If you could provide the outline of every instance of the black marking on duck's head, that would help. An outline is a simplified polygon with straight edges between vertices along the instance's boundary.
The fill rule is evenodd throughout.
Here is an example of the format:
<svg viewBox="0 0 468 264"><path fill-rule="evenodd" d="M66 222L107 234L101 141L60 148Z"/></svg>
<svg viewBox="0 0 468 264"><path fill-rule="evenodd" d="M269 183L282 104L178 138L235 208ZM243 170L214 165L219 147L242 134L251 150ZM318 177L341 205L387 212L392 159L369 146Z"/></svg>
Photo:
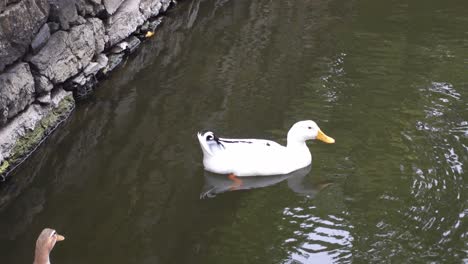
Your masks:
<svg viewBox="0 0 468 264"><path fill-rule="evenodd" d="M269 146L270 146L270 143L267 142L266 145Z"/></svg>

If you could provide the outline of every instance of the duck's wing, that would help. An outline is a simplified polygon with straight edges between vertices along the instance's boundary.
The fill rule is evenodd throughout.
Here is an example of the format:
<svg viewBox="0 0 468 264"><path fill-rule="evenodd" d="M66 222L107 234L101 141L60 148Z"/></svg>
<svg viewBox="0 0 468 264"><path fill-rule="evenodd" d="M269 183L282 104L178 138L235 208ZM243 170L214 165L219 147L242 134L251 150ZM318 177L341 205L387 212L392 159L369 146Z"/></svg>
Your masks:
<svg viewBox="0 0 468 264"><path fill-rule="evenodd" d="M233 172L238 176L266 175L283 174L287 167L282 164L288 163L289 156L287 148L273 141L262 139L234 139L220 138L218 143L222 144L223 148L216 157L217 159L213 161L214 167L219 166L220 170L223 168Z"/></svg>
<svg viewBox="0 0 468 264"><path fill-rule="evenodd" d="M218 152L222 157L227 158L233 161L237 161L239 164L243 164L250 163L256 161L258 164L261 160L270 161L276 160L276 157L282 154L286 149L285 147L273 141L262 139L239 139L223 138L219 138L219 145L222 149Z"/></svg>
<svg viewBox="0 0 468 264"><path fill-rule="evenodd" d="M213 164L224 167L230 167L226 164L236 163L234 164L245 164L261 160L272 160L281 153L284 153L286 148L275 142L270 140L260 139L249 139L227 138L219 138L213 132L208 131L208 132L198 134L198 138L206 159L210 159Z"/></svg>
<svg viewBox="0 0 468 264"><path fill-rule="evenodd" d="M249 150L253 151L254 150L262 151L262 152L266 151L268 152L272 150L279 149L284 149L284 147L276 142L270 140L260 139L244 139L224 138L218 138L218 143L222 144L224 148L233 150L240 149L244 151Z"/></svg>

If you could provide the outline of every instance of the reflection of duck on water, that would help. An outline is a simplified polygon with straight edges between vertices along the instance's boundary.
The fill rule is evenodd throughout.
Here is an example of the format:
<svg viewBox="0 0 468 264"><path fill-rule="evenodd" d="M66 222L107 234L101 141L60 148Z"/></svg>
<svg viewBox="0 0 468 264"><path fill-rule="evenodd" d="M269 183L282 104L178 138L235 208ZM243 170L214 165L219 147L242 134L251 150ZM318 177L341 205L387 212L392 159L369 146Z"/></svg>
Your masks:
<svg viewBox="0 0 468 264"><path fill-rule="evenodd" d="M64 236L60 235L54 230L49 228L45 228L41 233L38 238L36 242L36 244L35 255L33 264L50 264L50 261L49 256L57 241L62 241L65 239Z"/></svg>
<svg viewBox="0 0 468 264"><path fill-rule="evenodd" d="M270 176L266 177L228 177L225 175L216 174L206 171L204 175L205 183L200 198L208 198L216 196L218 194L231 191L244 190L266 187L279 183L286 180L288 181L288 187L296 193L311 196L315 196L316 193L332 183L318 184L314 184L306 183L304 180L311 170L311 165L287 174Z"/></svg>

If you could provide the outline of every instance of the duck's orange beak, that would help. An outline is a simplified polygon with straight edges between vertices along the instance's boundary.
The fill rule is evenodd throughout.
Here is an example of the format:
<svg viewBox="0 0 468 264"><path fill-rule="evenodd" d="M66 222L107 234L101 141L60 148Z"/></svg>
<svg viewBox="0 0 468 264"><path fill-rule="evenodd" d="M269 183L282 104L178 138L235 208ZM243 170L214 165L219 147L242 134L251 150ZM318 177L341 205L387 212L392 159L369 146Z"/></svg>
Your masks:
<svg viewBox="0 0 468 264"><path fill-rule="evenodd" d="M56 241L61 241L65 240L65 237L61 235L57 234L55 234L56 238Z"/></svg>
<svg viewBox="0 0 468 264"><path fill-rule="evenodd" d="M320 130L319 129L316 139L317 139L330 144L335 143L335 140L332 138L328 136Z"/></svg>

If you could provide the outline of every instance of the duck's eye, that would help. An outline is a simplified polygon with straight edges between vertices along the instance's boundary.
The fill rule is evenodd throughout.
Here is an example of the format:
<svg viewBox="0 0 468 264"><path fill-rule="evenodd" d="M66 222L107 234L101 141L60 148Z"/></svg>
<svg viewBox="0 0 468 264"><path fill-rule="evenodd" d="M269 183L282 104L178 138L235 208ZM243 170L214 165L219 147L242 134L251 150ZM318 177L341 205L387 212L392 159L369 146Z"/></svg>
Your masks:
<svg viewBox="0 0 468 264"><path fill-rule="evenodd" d="M313 128L309 126L308 129L312 129Z"/></svg>
<svg viewBox="0 0 468 264"><path fill-rule="evenodd" d="M212 135L208 135L206 138L206 140L212 140L213 138L213 136Z"/></svg>

